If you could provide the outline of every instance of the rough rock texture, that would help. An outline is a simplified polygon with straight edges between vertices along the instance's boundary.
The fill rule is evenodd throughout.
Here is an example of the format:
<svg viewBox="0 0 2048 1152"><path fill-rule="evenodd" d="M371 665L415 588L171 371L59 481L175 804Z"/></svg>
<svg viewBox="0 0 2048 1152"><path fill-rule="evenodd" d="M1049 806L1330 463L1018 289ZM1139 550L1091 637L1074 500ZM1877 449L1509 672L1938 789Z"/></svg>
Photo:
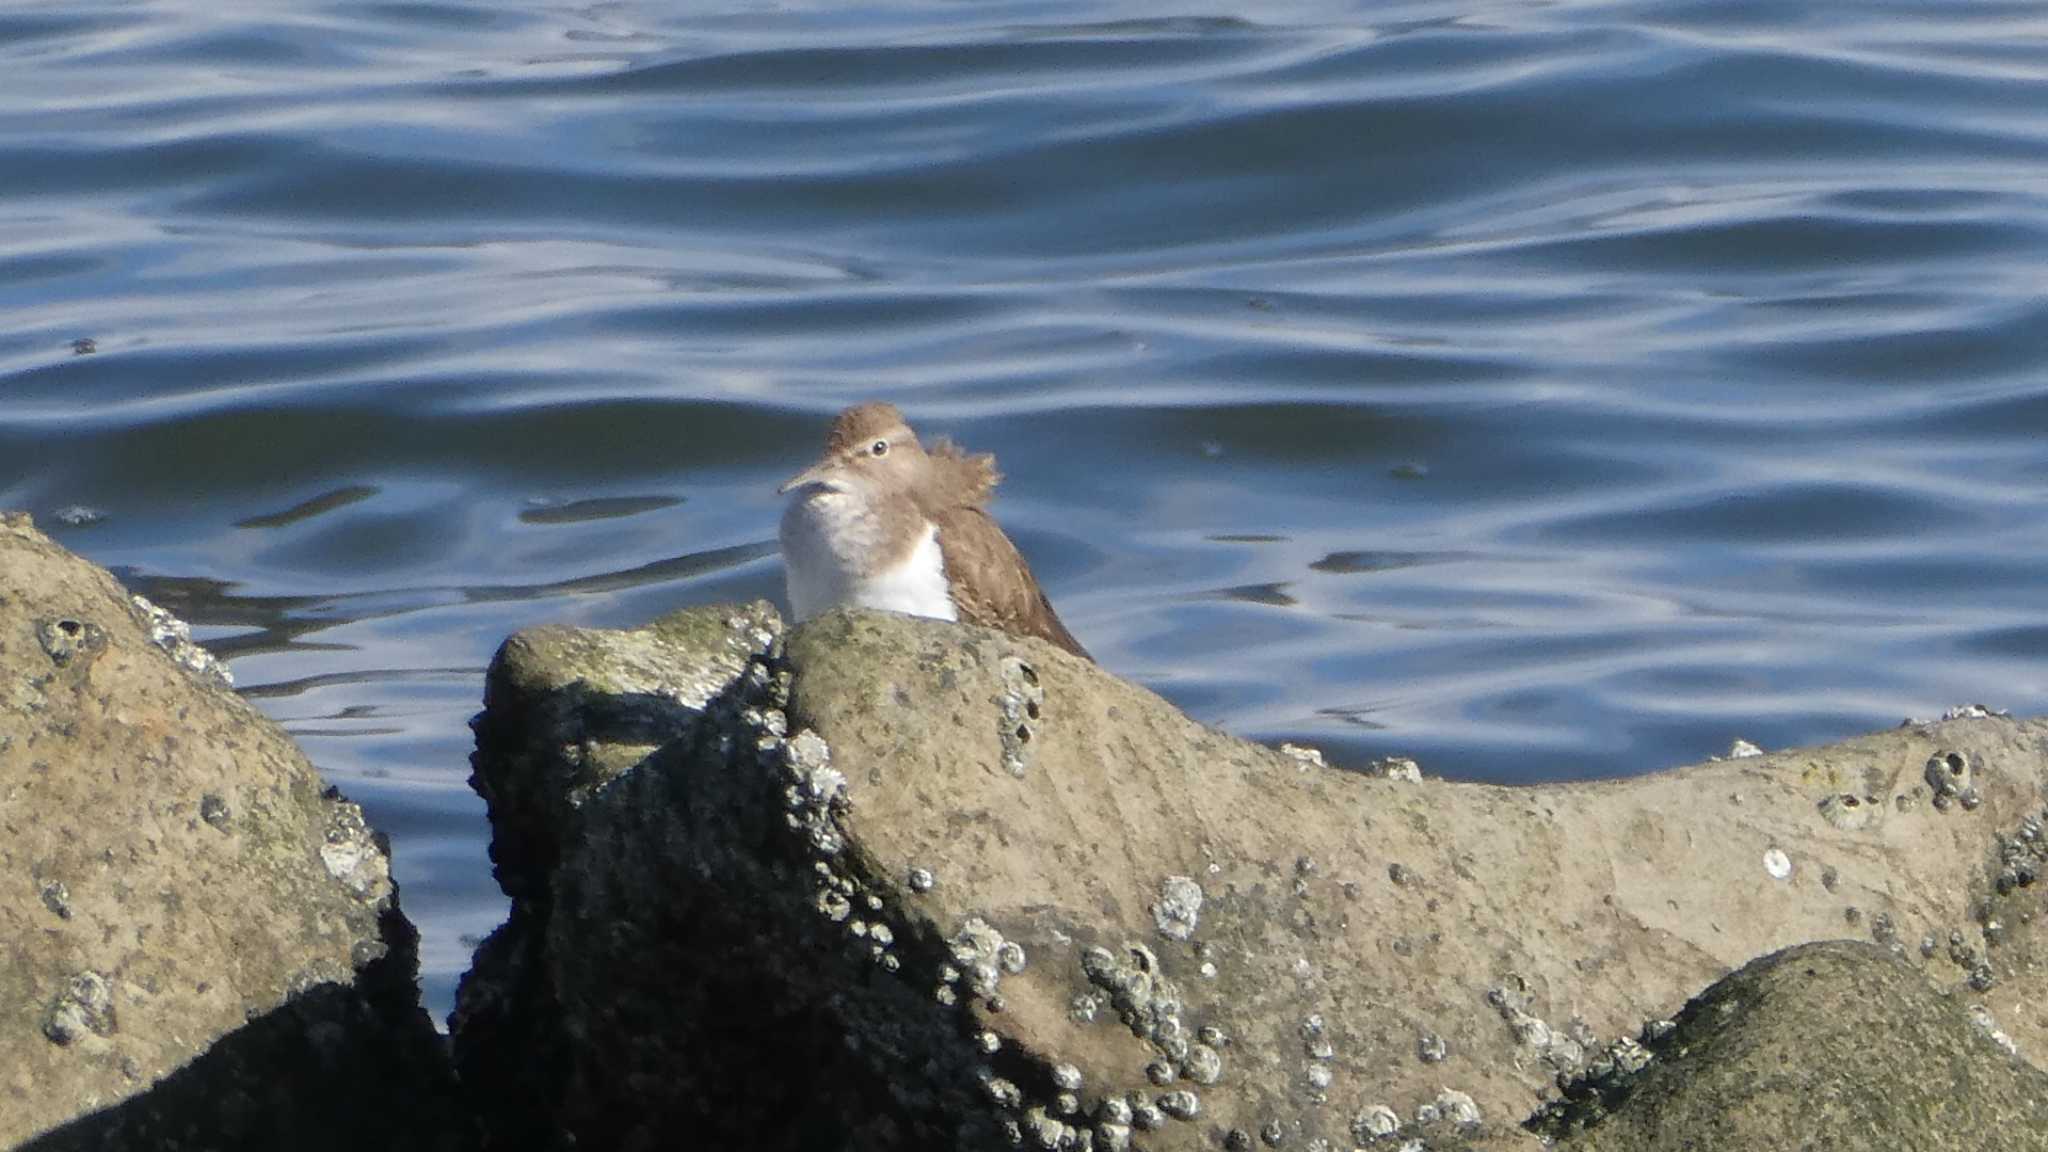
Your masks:
<svg viewBox="0 0 2048 1152"><path fill-rule="evenodd" d="M1752 962L1687 1005L1670 1032L1651 1044L1658 1057L1620 1090L1583 1098L1559 1110L1544 1130L1569 1136L1558 1146L1575 1152L1676 1152L1681 1149L1946 1150L1988 1152L2048 1147L2048 1075L2012 1055L1956 998L1944 995L1906 960L1875 944L1840 941L1796 946Z"/></svg>
<svg viewBox="0 0 2048 1152"><path fill-rule="evenodd" d="M887 928L848 943L848 921L875 913L852 905L853 881L818 869L838 840L831 812L842 789L815 738L791 747L778 734L787 677L775 671L781 625L768 605L679 613L627 634L542 628L510 639L493 665L477 730L476 783L499 826L521 831L493 845L499 875L514 903L507 923L484 944L456 999L455 1053L492 1141L511 1148L979 1148L999 1143L999 1117L986 1107L957 1015L891 972Z"/></svg>
<svg viewBox="0 0 2048 1152"><path fill-rule="evenodd" d="M747 1125L767 1110L799 1117L805 1095L835 1091L825 1046L839 1031L809 1020L816 1009L777 989L803 982L801 957L786 969L780 935L805 928L804 919L773 896L804 890L801 878L761 873L804 863L778 860L766 820L781 820L771 777L727 768L727 758L749 758L732 743L736 708L775 692L762 656L780 645L780 623L768 605L673 614L632 632L545 627L513 635L488 670L472 782L490 806L498 880L512 901L510 917L480 948L456 998L455 1055L494 1145L620 1147L750 1145Z"/></svg>
<svg viewBox="0 0 2048 1152"><path fill-rule="evenodd" d="M1203 729L1148 692L1041 643L977 629L876 614L828 614L782 640L766 606L684 613L637 633L546 630L513 638L493 669L475 766L502 837L496 857L515 915L478 958L455 1025L460 1063L498 1131L612 1148L742 1140L754 1148L984 1146L1156 1148L1534 1147L1520 1125L1563 1080L1635 1070L1639 1052L1618 1043L1731 969L1785 946L1846 935L1873 940L1938 988L1980 1006L2026 1053L2048 1044L2039 1013L2018 1010L2048 989L2035 956L2048 724L1989 718L1911 727L1838 745L1720 762L1627 781L1511 789L1342 771Z"/></svg>
<svg viewBox="0 0 2048 1152"><path fill-rule="evenodd" d="M460 990L453 1026L457 1060L493 1140L510 1147L929 1147L985 1144L995 1121L977 1109L965 1044L950 1014L867 958L849 959L843 925L818 912L811 834L829 835L830 778L793 769L766 710L783 692L766 657L780 648L780 623L765 603L742 608L678 613L632 633L543 629L513 637L494 661L478 731L475 783L506 835L492 849L513 913L485 944Z"/></svg>
<svg viewBox="0 0 2048 1152"><path fill-rule="evenodd" d="M463 1148L446 1061L416 996L413 931L398 912L385 851L354 805L323 789L312 768L285 735L224 687L225 679L168 618L131 599L108 573L62 550L19 515L0 515L0 1148L334 1147Z"/></svg>

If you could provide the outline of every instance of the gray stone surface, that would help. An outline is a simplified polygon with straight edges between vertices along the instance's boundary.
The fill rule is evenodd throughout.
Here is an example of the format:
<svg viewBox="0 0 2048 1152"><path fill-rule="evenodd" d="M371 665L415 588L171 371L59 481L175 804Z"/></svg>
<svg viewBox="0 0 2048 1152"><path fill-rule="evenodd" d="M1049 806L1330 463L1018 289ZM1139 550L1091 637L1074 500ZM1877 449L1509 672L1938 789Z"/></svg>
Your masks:
<svg viewBox="0 0 2048 1152"><path fill-rule="evenodd" d="M2048 1041L2033 1003L2048 989L2033 941L2047 723L1987 717L1905 728L1823 748L1777 752L1614 782L1509 789L1336 769L1206 730L1144 690L1036 641L898 616L832 613L783 638L763 606L684 613L639 632L548 631L514 638L493 669L475 768L504 838L497 857L515 915L478 957L456 1025L461 1064L498 1130L608 1148L742 1140L758 1148L1008 1145L1111 1148L1348 1147L1367 1136L1434 1147L1535 1147L1520 1124L1574 1074L1616 1059L1614 1044L1753 957L1841 935L1872 939L1934 989L1980 1004L2024 1054Z"/></svg>
<svg viewBox="0 0 2048 1152"><path fill-rule="evenodd" d="M1669 1033L1644 1047L1655 1056L1635 1076L1610 1079L1604 1092L1579 1091L1540 1126L1570 1152L1677 1152L1685 1148L1743 1152L1781 1149L1991 1152L2048 1148L2048 1077L2000 1045L1983 1017L1935 987L1914 965L1885 948L1862 942L1836 941L1797 946L1751 962L1685 1006Z"/></svg>
<svg viewBox="0 0 2048 1152"><path fill-rule="evenodd" d="M161 614L133 601L110 575L49 541L24 516L0 514L0 1148L466 1147L444 1058L416 996L413 931L398 912L385 849L354 805L326 790L289 738L226 688L224 676Z"/></svg>

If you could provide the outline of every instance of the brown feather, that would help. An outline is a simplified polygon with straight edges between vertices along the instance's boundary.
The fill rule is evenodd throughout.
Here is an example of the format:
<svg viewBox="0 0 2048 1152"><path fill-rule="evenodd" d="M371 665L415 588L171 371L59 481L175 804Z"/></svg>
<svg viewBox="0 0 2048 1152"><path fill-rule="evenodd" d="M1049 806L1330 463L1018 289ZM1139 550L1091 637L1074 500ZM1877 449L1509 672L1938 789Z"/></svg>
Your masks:
<svg viewBox="0 0 2048 1152"><path fill-rule="evenodd" d="M942 438L934 442L927 453L925 482L918 486L917 499L927 513L951 507L985 507L1002 479L992 454L967 454L949 439Z"/></svg>
<svg viewBox="0 0 2048 1152"><path fill-rule="evenodd" d="M962 621L1044 639L1084 659L1093 659L1064 625L1037 584L1020 552L988 513L978 506L958 506L927 513L937 527L955 608Z"/></svg>

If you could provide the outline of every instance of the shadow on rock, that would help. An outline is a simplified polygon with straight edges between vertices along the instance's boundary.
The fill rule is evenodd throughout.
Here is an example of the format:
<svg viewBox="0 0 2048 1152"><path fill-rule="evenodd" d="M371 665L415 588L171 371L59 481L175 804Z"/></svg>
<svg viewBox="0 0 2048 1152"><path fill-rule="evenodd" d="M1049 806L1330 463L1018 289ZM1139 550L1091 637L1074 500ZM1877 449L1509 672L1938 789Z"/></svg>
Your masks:
<svg viewBox="0 0 2048 1152"><path fill-rule="evenodd" d="M894 974L907 947L938 954L938 942L897 937L874 907L853 907L855 883L819 864L839 848L830 813L839 789L829 765L783 737L778 706L788 682L775 668L781 628L765 605L713 620L724 637L662 673L679 679L661 688L612 667L601 678L583 661L643 650L650 637L621 632L509 644L494 663L475 761L477 786L491 802L493 819L532 831L502 845L496 863L515 904L511 919L485 943L460 991L453 1025L457 1063L498 1146L640 1148L676 1146L833 1149L987 1144L998 1133L968 1102L979 1090L956 1018ZM653 629L694 630L708 616L685 612ZM869 916L855 940L847 924Z"/></svg>
<svg viewBox="0 0 2048 1152"><path fill-rule="evenodd" d="M445 1052L421 1013L412 981L412 929L394 912L384 916L387 937L404 945L358 971L355 986L321 982L215 1040L203 1053L138 1095L65 1123L20 1146L23 1152L122 1152L167 1149L295 1149L316 1152L376 1148L415 1152L459 1152L476 1147L474 1127L462 1105Z"/></svg>
<svg viewBox="0 0 2048 1152"><path fill-rule="evenodd" d="M386 843L279 728L231 691L227 673L172 614L122 588L110 574L49 540L24 516L0 513L0 1000L0 1148L367 1147L458 1149L474 1145L440 1043L416 997L416 935L401 913Z"/></svg>

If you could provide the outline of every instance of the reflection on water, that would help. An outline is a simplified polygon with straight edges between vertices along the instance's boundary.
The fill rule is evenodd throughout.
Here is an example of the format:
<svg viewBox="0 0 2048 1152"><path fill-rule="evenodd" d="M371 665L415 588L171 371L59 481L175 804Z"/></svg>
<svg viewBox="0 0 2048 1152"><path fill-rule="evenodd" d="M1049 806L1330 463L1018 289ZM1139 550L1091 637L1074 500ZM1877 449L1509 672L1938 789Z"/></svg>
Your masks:
<svg viewBox="0 0 2048 1152"><path fill-rule="evenodd" d="M625 517L666 508L682 502L683 497L649 496L619 496L557 502L537 502L519 513L520 521L531 524L568 524L582 521Z"/></svg>
<svg viewBox="0 0 2048 1152"><path fill-rule="evenodd" d="M391 834L436 1006L499 911L465 759L484 666L506 632L542 621L624 625L688 603L779 595L773 483L807 459L837 406L878 397L1003 462L1000 512L1079 636L1106 665L1239 734L1320 744L1338 764L1407 752L1437 774L1510 781L1617 774L1704 758L1740 735L1768 746L1828 739L1976 698L2028 712L2048 707L2048 375L2047 49L2033 5L1910 1L1797 13L1743 4L1278 3L1232 20L1136 1L949 6L289 2L260 10L171 1L0 13L0 505L31 507L62 539L196 625L242 683Z"/></svg>
<svg viewBox="0 0 2048 1152"><path fill-rule="evenodd" d="M372 485L349 485L300 502L285 510L236 521L235 528L279 528L374 497L381 490Z"/></svg>
<svg viewBox="0 0 2048 1152"><path fill-rule="evenodd" d="M540 600L558 596L623 591L681 581L775 554L776 545L770 540L706 552L662 559L621 571L602 572L538 584L507 584L363 591L323 597L253 596L238 594L235 583L211 579L161 576L125 569L116 572L130 588L191 623L236 631L207 639L206 646L222 658L293 650L309 651L331 646L303 642L298 638L329 629L341 622L400 616L453 599L475 602ZM262 696L262 689L251 686L245 693Z"/></svg>

